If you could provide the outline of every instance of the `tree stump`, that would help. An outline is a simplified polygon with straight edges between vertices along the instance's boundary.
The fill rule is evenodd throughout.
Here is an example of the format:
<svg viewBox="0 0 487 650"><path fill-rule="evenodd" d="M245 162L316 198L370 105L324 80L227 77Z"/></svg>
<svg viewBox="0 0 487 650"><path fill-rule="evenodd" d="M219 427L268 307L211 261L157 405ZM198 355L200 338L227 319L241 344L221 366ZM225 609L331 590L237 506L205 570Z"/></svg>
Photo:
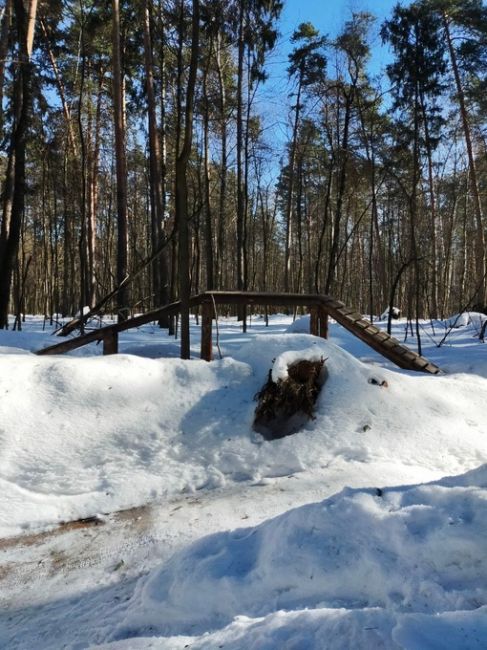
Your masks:
<svg viewBox="0 0 487 650"><path fill-rule="evenodd" d="M278 439L297 432L302 428L307 421L314 418L314 409L317 398L326 379L327 373L324 366L325 360L312 361L305 359L301 359L288 366L288 375L286 379L280 379L275 383L272 378L272 370L269 371L268 379L262 388L254 397L258 402L255 412L253 428L268 440Z"/></svg>

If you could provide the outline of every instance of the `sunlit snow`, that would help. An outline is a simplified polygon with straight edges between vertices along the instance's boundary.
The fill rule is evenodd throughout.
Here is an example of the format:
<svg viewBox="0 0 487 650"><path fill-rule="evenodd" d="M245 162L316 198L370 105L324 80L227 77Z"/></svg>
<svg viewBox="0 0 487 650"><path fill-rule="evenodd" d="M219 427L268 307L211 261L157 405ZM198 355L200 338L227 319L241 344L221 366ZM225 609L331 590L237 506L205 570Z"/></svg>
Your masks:
<svg viewBox="0 0 487 650"><path fill-rule="evenodd" d="M399 370L334 323L329 342L306 334L310 319L272 315L268 329L258 316L244 335L234 319L219 319L221 358L209 364L198 359L199 327L192 323L193 360L178 360L178 343L152 325L121 335L119 355L104 357L95 343L65 356L37 357L30 352L53 343L50 328L37 318L28 318L23 332L0 332L0 583L0 647L11 648L164 648L405 648L485 648L487 636L487 346L477 339L483 317L471 313L468 318L422 323L423 354L444 370L438 377ZM274 379L285 378L288 364L299 358L325 359L328 375L314 414L299 433L269 443L252 430L255 397L273 367ZM58 524L96 515L99 526L64 531ZM405 320L393 322L395 337L405 340ZM405 343L415 347L410 333ZM448 333L444 345L435 346Z"/></svg>

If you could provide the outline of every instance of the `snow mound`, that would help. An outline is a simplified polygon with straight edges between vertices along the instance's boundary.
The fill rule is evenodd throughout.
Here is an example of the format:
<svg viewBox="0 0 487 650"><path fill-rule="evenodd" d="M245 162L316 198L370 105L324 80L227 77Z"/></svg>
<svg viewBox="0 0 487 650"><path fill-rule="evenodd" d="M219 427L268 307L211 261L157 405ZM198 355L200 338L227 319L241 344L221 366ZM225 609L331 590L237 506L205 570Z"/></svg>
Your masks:
<svg viewBox="0 0 487 650"><path fill-rule="evenodd" d="M480 312L467 311L465 312L456 314L445 320L444 324L446 328L458 328L470 326L478 330L480 330L483 324L487 319L486 315Z"/></svg>
<svg viewBox="0 0 487 650"><path fill-rule="evenodd" d="M448 634L450 649L481 648L481 639L485 642L487 603L487 464L467 475L431 483L397 488L357 490L348 489L320 503L299 507L258 526L208 536L173 557L168 563L139 582L124 622L115 635L118 640L132 638L128 647L137 648L135 637L195 636L193 648L210 648L217 641L229 648L258 648L289 647L324 648L323 639L327 638L326 648L440 648L438 641Z"/></svg>
<svg viewBox="0 0 487 650"><path fill-rule="evenodd" d="M294 320L286 329L286 333L299 334L309 334L310 330L310 315L308 314Z"/></svg>
<svg viewBox="0 0 487 650"><path fill-rule="evenodd" d="M382 650L446 650L444 639L448 639L448 650L485 650L485 639L487 635L487 607L481 607L476 610L444 613L435 616L416 614L397 616L378 608L370 608L350 610L321 608L292 611L280 611L261 618L236 617L233 623L220 630L197 637L192 636L132 638L96 647L102 650L181 650L188 648L195 650L213 650L218 647L227 650L275 650L279 648L291 648L311 650L367 650L371 648Z"/></svg>
<svg viewBox="0 0 487 650"><path fill-rule="evenodd" d="M374 476L383 484L429 480L467 470L487 461L487 438L484 434L486 379L475 376L432 377L404 374L367 366L330 342L309 335L285 334L258 336L230 357L209 364L200 360L148 359L126 355L103 357L38 357L27 354L3 355L0 382L0 534L4 536L97 513L107 513L189 491L227 486L233 482L271 480L308 471L320 474L318 480L334 481L346 471L348 485L367 485ZM297 435L267 443L252 430L257 394L277 358L277 367L300 356L327 359L328 380L316 403L315 419L308 421Z"/></svg>

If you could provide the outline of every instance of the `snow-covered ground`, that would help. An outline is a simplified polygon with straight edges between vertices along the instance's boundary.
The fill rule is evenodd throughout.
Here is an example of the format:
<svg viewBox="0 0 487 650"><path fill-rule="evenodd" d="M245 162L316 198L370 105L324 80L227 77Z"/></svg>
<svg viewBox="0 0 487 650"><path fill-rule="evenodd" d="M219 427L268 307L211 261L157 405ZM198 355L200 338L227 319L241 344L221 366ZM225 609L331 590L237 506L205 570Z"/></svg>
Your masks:
<svg viewBox="0 0 487 650"><path fill-rule="evenodd" d="M233 319L219 319L219 340L223 357L209 364L198 359L199 329L192 324L193 361L178 360L179 344L152 325L121 335L119 355L103 357L95 344L60 357L37 357L31 352L54 342L38 318L28 318L23 332L0 332L0 601L0 648L168 648L403 648L487 648L487 346L477 339L483 316L472 314L470 318L423 324L423 353L445 371L438 377L399 370L334 323L329 342L307 335L309 320L274 315L267 329L257 316L245 335ZM255 397L273 365L277 377L297 354L326 359L328 377L317 403L316 416L298 434L268 443L252 429ZM58 524L95 515L97 525L75 527ZM405 322L397 321L393 334L404 341ZM434 345L454 326L440 349Z"/></svg>

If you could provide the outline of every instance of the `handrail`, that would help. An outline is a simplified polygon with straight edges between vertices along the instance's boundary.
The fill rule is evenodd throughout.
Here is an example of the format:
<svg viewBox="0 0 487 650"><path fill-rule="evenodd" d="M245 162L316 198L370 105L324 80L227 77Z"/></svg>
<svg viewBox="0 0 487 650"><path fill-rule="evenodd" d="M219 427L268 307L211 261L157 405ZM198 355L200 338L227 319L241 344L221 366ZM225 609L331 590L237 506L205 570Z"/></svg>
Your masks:
<svg viewBox="0 0 487 650"><path fill-rule="evenodd" d="M411 350L396 339L372 324L359 313L327 295L232 291L207 291L191 297L190 307L202 306L201 358L211 361L212 357L212 321L215 316L214 308L217 304L240 305L306 306L310 311L310 333L324 338L328 338L328 317L330 316L365 343L403 369L415 370L437 375L440 370L437 366ZM38 350L37 355L62 354L95 341L103 341L104 354L112 354L118 352L118 333L158 320L163 316L178 314L181 302L177 301L163 307L115 324L106 326L72 339Z"/></svg>

